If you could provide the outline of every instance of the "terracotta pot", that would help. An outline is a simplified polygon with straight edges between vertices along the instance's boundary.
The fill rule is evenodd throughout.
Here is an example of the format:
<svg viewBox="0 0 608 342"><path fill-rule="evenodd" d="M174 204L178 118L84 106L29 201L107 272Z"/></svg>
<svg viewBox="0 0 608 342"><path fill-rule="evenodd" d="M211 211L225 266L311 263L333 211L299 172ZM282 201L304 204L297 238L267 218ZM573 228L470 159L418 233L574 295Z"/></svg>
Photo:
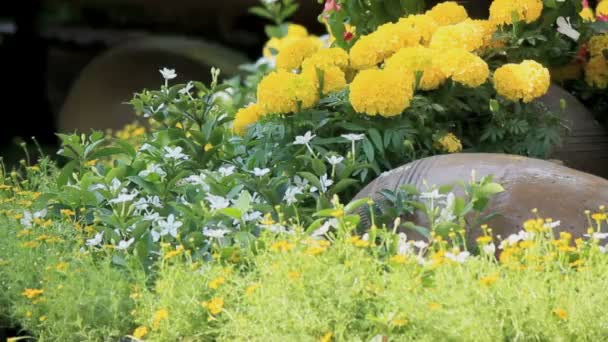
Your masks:
<svg viewBox="0 0 608 342"><path fill-rule="evenodd" d="M469 180L474 169L478 179L487 175L494 175L494 179L504 187L506 191L495 196L486 212L500 214L488 222L494 233L505 237L522 229L522 223L533 216L531 209L538 208L540 215L562 221L560 226L555 231L568 231L579 237L587 231L588 224L584 210L597 210L599 205L608 205L608 180L563 166L553 162L513 155L477 153L460 153L430 157L415 161L385 173L369 184L356 195L355 199L370 196L376 200L384 199L378 192L383 189L396 190L403 184L416 185L421 191L425 191L424 183L439 186ZM419 215L409 219L421 225L425 225L425 218ZM364 224L369 223L367 210L363 208L360 212ZM480 230L468 232L471 241L482 234ZM411 230L407 234L415 235Z"/></svg>
<svg viewBox="0 0 608 342"><path fill-rule="evenodd" d="M565 133L562 146L557 147L552 154L551 158L562 161L565 165L575 169L597 175L608 179L608 131L595 120L592 113L577 99L559 86L553 85L547 94L539 100L550 110L555 113L561 113L560 100L565 99L567 106L564 114L569 130Z"/></svg>

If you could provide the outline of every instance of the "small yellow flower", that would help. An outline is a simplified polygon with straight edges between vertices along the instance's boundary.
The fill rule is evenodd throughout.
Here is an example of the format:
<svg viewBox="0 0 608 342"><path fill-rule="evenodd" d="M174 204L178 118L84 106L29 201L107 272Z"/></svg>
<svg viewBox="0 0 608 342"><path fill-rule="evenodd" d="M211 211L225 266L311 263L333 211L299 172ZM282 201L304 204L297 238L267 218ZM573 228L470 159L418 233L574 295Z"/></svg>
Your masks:
<svg viewBox="0 0 608 342"><path fill-rule="evenodd" d="M256 292L259 287L261 287L261 285L257 283L255 283L250 285L245 289L245 293L248 295L251 295Z"/></svg>
<svg viewBox="0 0 608 342"><path fill-rule="evenodd" d="M69 263L65 262L60 262L60 263L56 265L56 270L61 271L63 271L62 272L67 270L69 266Z"/></svg>
<svg viewBox="0 0 608 342"><path fill-rule="evenodd" d="M345 213L344 209L340 208L338 209L336 209L331 212L331 215L336 218L340 218L344 217Z"/></svg>
<svg viewBox="0 0 608 342"><path fill-rule="evenodd" d="M462 151L462 144L460 140L453 134L452 133L448 133L442 137L438 140L438 143L444 151L451 153L456 153Z"/></svg>
<svg viewBox="0 0 608 342"><path fill-rule="evenodd" d="M565 309L561 308L556 308L558 309L554 309L553 312L556 316L563 320L567 320L568 318L568 313Z"/></svg>
<svg viewBox="0 0 608 342"><path fill-rule="evenodd" d="M155 313L153 321L153 325L154 329L159 329L162 322L162 321L167 320L169 317L169 312L168 310L163 308L164 309L160 309Z"/></svg>
<svg viewBox="0 0 608 342"><path fill-rule="evenodd" d="M497 282L500 276L499 273L493 273L489 275L481 278L480 281L481 284L485 286L490 286Z"/></svg>
<svg viewBox="0 0 608 342"><path fill-rule="evenodd" d="M594 213L591 218L597 221L602 221L607 219L608 218L608 214L604 213Z"/></svg>
<svg viewBox="0 0 608 342"><path fill-rule="evenodd" d="M391 325L398 328L407 325L409 321L407 319L401 318L395 318L391 320Z"/></svg>
<svg viewBox="0 0 608 342"><path fill-rule="evenodd" d="M288 275L288 278L292 280L296 280L300 278L301 278L301 273L297 271L289 271L287 275Z"/></svg>
<svg viewBox="0 0 608 342"><path fill-rule="evenodd" d="M437 302L431 302L429 305L429 309L433 311L440 310L442 308L442 304L441 304Z"/></svg>
<svg viewBox="0 0 608 342"><path fill-rule="evenodd" d="M76 213L72 210L70 209L62 209L61 211L60 209L61 214L67 216L74 216L75 214Z"/></svg>
<svg viewBox="0 0 608 342"><path fill-rule="evenodd" d="M24 296L28 298L28 299L32 299L36 298L40 296L44 293L44 290L42 289L36 289L28 288L21 294Z"/></svg>
<svg viewBox="0 0 608 342"><path fill-rule="evenodd" d="M39 320L41 322L43 322L47 320L47 316L45 315L44 315L40 317Z"/></svg>
<svg viewBox="0 0 608 342"><path fill-rule="evenodd" d="M486 235L479 237L475 240L480 244L488 244L493 241L493 240L492 236Z"/></svg>
<svg viewBox="0 0 608 342"><path fill-rule="evenodd" d="M292 243L286 240L282 240L284 241L279 241L272 244L270 248L273 251L283 252L287 252L295 248L295 244Z"/></svg>
<svg viewBox="0 0 608 342"><path fill-rule="evenodd" d="M209 310L209 311L212 315L216 315L222 312L225 304L223 299L221 298L213 298L211 301L207 302L202 302L201 305L205 308Z"/></svg>
<svg viewBox="0 0 608 342"><path fill-rule="evenodd" d="M407 261L407 257L404 255L398 254L400 255L396 255L390 258L390 261L397 264L405 264Z"/></svg>
<svg viewBox="0 0 608 342"><path fill-rule="evenodd" d="M215 147L213 146L215 145L210 144L212 143L208 143L204 145L204 151L207 152Z"/></svg>
<svg viewBox="0 0 608 342"><path fill-rule="evenodd" d="M349 239L349 240L354 246L358 247L362 247L362 248L370 246L370 242L366 240L361 239L361 237L359 236L354 236Z"/></svg>
<svg viewBox="0 0 608 342"><path fill-rule="evenodd" d="M331 342L333 339L333 332L328 332L322 336L319 341L320 342Z"/></svg>
<svg viewBox="0 0 608 342"><path fill-rule="evenodd" d="M149 328L145 326L141 326L137 328L136 328L134 332L133 333L133 337L134 337L140 340L145 338L149 333Z"/></svg>
<svg viewBox="0 0 608 342"><path fill-rule="evenodd" d="M95 159L85 162L85 166L94 166L98 163L98 159Z"/></svg>
<svg viewBox="0 0 608 342"><path fill-rule="evenodd" d="M167 260L178 256L184 253L185 250L183 246L181 245L174 250L170 251L169 252L165 254L164 259Z"/></svg>
<svg viewBox="0 0 608 342"><path fill-rule="evenodd" d="M27 311L25 315L27 316L25 317L31 318L33 315L32 311Z"/></svg>
<svg viewBox="0 0 608 342"><path fill-rule="evenodd" d="M211 289L217 289L226 282L226 281L225 277L221 276L214 279L209 283L208 287Z"/></svg>
<svg viewBox="0 0 608 342"><path fill-rule="evenodd" d="M308 255L312 255L313 256L318 255L326 251L327 249L327 247L316 245L318 246L310 246L310 247L306 249L304 253Z"/></svg>

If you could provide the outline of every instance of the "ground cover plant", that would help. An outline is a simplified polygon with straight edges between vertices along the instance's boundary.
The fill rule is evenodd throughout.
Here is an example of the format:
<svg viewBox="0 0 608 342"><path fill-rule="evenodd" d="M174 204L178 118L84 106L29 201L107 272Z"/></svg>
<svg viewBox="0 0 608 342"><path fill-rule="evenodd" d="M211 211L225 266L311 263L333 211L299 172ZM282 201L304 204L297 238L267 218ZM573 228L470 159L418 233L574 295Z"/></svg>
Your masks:
<svg viewBox="0 0 608 342"><path fill-rule="evenodd" d="M533 212L518 234L495 238L481 215L493 196L505 190L490 177L418 189L406 186L394 193L385 192L386 201L350 200L365 184L383 172L418 158L443 153L490 151L545 157L559 141L563 126L559 113L548 112L536 99L545 94L551 81L546 64L578 48L554 26L555 19L571 13L573 25L583 25L574 3L555 1L494 1L489 20L470 20L463 7L448 1L427 10L418 1L395 1L381 11L374 1L328 1L321 17L332 33L324 38L312 36L302 27L287 21L297 6L292 0L263 1L251 11L273 21L267 28L270 38L257 64L244 66L244 75L222 81L219 69L211 69L212 83L172 84L178 70L161 69L159 77L164 81L159 90L145 90L135 96L131 104L147 125L128 125L123 131L61 134L60 164L45 157L34 163L26 157L19 168L0 171L0 324L19 327L38 340L278 340L329 340L444 339L598 339L607 334L601 313L607 256L602 227L607 221L605 207L589 208L587 237L552 234L559 220L543 219ZM407 220L417 210L428 217L430 224L424 227ZM466 237L471 230L483 229L485 235L472 243ZM371 216L371 226L362 225L362 214ZM425 239L407 239L413 230Z"/></svg>

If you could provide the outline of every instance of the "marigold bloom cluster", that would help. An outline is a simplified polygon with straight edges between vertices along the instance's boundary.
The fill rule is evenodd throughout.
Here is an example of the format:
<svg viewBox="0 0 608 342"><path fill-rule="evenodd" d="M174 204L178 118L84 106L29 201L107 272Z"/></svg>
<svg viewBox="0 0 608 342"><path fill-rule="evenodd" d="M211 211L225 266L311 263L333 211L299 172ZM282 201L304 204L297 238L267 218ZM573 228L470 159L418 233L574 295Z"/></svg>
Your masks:
<svg viewBox="0 0 608 342"><path fill-rule="evenodd" d="M486 28L471 20L467 20L465 21L451 25L443 26L437 29L430 42L430 47L435 49L458 48L463 48L468 51L474 51L482 47L486 39Z"/></svg>
<svg viewBox="0 0 608 342"><path fill-rule="evenodd" d="M347 85L345 71L349 64L348 54L343 49L337 48L321 49L302 63L303 74L306 74L316 82L316 88L320 87L319 71L323 76L323 84L322 93L326 94L344 89Z"/></svg>
<svg viewBox="0 0 608 342"><path fill-rule="evenodd" d="M516 13L518 18L528 23L531 23L537 20L541 15L543 8L543 0L494 0L490 7L490 20L496 24L513 24L513 13Z"/></svg>
<svg viewBox="0 0 608 342"><path fill-rule="evenodd" d="M465 8L454 1L448 1L437 4L430 10L425 13L434 19L438 23L443 26L444 25L449 25L458 23L467 19L468 15Z"/></svg>
<svg viewBox="0 0 608 342"><path fill-rule="evenodd" d="M263 53L264 57L270 58L277 53L287 44L294 40L301 38L307 37L308 33L307 29L303 26L296 24L290 24L288 27L288 31L286 36L282 38L278 38L274 37L269 40L266 44L264 48Z"/></svg>
<svg viewBox="0 0 608 342"><path fill-rule="evenodd" d="M294 39L284 45L277 55L277 67L280 69L291 70L299 68L304 60L319 50L322 46L321 41L316 37L306 37L304 38Z"/></svg>
<svg viewBox="0 0 608 342"><path fill-rule="evenodd" d="M608 63L606 59L602 56L595 56L590 59L585 67L585 80L588 85L601 89L606 89L608 86Z"/></svg>
<svg viewBox="0 0 608 342"><path fill-rule="evenodd" d="M531 60L526 60L519 64L506 64L497 69L494 74L494 86L497 92L508 99L515 101L522 100L527 103L543 95L548 91L550 84L550 75L548 70L540 64Z"/></svg>
<svg viewBox="0 0 608 342"><path fill-rule="evenodd" d="M442 137L438 140L438 143L444 151L451 153L454 153L462 151L462 144L460 140L452 133L448 133Z"/></svg>
<svg viewBox="0 0 608 342"><path fill-rule="evenodd" d="M477 87L485 83L489 75L489 68L487 64L483 59L476 55L463 49L454 48L444 51L438 58L439 67L443 73L454 81L469 87Z"/></svg>
<svg viewBox="0 0 608 342"><path fill-rule="evenodd" d="M350 102L357 113L365 113L372 116L377 115L388 117L399 115L409 106L414 92L414 79L411 73L398 73L385 70L370 69L362 71L357 75L351 84L350 89Z"/></svg>
<svg viewBox="0 0 608 342"><path fill-rule="evenodd" d="M422 72L422 77L420 81L420 88L423 90L431 90L436 89L446 81L447 77L442 71L435 56L438 52L432 49L421 46L416 47L410 47L402 49L390 58L385 61L385 70L397 73L403 73L407 72L411 73Z"/></svg>
<svg viewBox="0 0 608 342"><path fill-rule="evenodd" d="M604 56L604 51L608 51L608 33L604 34L598 35L592 37L589 41L588 43L589 51L591 57L600 56Z"/></svg>
<svg viewBox="0 0 608 342"><path fill-rule="evenodd" d="M295 112L301 109L310 108L317 104L319 97L316 81L308 74L295 74L287 71L279 70L268 75L262 80L258 86L257 93L258 102L267 113L288 113Z"/></svg>
<svg viewBox="0 0 608 342"><path fill-rule="evenodd" d="M608 15L608 1L605 0L601 0L596 7L596 15L597 17L604 16Z"/></svg>
<svg viewBox="0 0 608 342"><path fill-rule="evenodd" d="M244 135L246 132L248 127L256 122L266 113L261 105L256 103L257 104L252 104L239 110L236 114L235 119L233 125L233 131L240 135Z"/></svg>

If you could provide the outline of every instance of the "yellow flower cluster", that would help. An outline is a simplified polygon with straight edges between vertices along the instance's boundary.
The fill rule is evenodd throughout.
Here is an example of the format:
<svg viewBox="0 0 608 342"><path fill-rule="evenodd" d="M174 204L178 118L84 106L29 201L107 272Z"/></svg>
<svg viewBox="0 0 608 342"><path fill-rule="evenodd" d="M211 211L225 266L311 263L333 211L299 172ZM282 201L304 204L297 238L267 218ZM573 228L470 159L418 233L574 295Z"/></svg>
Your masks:
<svg viewBox="0 0 608 342"><path fill-rule="evenodd" d="M486 23L480 20L466 20L456 24L444 26L437 29L430 42L430 47L438 49L457 48L463 48L468 51L474 51L479 49L489 42L494 31L492 29L493 25L486 25ZM489 40L488 38L488 34L490 34Z"/></svg>
<svg viewBox="0 0 608 342"><path fill-rule="evenodd" d="M414 79L412 73L398 73L387 70L370 69L361 71L355 78L350 86L350 102L357 113L365 113L372 116L377 115L388 117L399 115L409 106L414 93Z"/></svg>
<svg viewBox="0 0 608 342"><path fill-rule="evenodd" d="M608 51L608 33L603 34L594 36L590 39L588 43L590 56L592 57L599 56L604 56L604 51Z"/></svg>
<svg viewBox="0 0 608 342"><path fill-rule="evenodd" d="M448 133L442 137L438 140L438 143L444 151L451 153L454 153L462 151L462 144L460 140L452 133Z"/></svg>
<svg viewBox="0 0 608 342"><path fill-rule="evenodd" d="M543 0L494 0L490 7L490 21L491 21L498 25L505 24L509 25L513 23L513 13L516 13L518 18L528 23L531 23L537 20L541 15L543 8Z"/></svg>
<svg viewBox="0 0 608 342"><path fill-rule="evenodd" d="M312 55L322 47L321 41L316 37L306 37L292 40L285 44L279 52L277 56L276 64L279 69L290 70L299 68L304 60L308 57Z"/></svg>
<svg viewBox="0 0 608 342"><path fill-rule="evenodd" d="M309 74L295 74L287 71L279 70L268 75L258 84L257 95L258 101L267 113L288 113L312 107L318 102L319 98L316 79L311 78Z"/></svg>
<svg viewBox="0 0 608 342"><path fill-rule="evenodd" d="M595 56L590 59L585 67L585 80L588 85L602 89L606 89L608 86L608 63L606 59L602 56Z"/></svg>
<svg viewBox="0 0 608 342"><path fill-rule="evenodd" d="M291 42L300 38L304 38L308 36L308 32L305 27L297 24L290 24L288 27L288 31L286 36L282 38L271 38L266 44L263 51L263 55L268 58L272 57L274 55L280 51L283 47Z"/></svg>
<svg viewBox="0 0 608 342"><path fill-rule="evenodd" d="M411 29L415 33L417 38L419 38L419 43L423 45L429 45L431 38L435 32L440 26L439 24L431 15L422 15L412 15L402 18L398 21L398 25L407 29Z"/></svg>
<svg viewBox="0 0 608 342"><path fill-rule="evenodd" d="M506 64L497 69L494 74L494 87L499 94L513 101L523 100L523 102L527 103L543 95L548 91L550 84L550 75L548 70L540 64L531 60L526 60L519 64Z"/></svg>
<svg viewBox="0 0 608 342"><path fill-rule="evenodd" d="M438 64L441 70L447 77L451 77L454 81L469 87L477 87L485 83L489 75L489 68L487 64L483 59L476 55L463 49L458 48L454 48L443 51L438 57Z"/></svg>
<svg viewBox="0 0 608 342"><path fill-rule="evenodd" d="M441 70L435 57L438 52L423 46L412 47L404 48L385 61L385 65L384 70L390 71L395 73L418 72L422 72L422 77L420 83L420 88L424 90L431 90L436 89L446 81L447 77Z"/></svg>
<svg viewBox="0 0 608 342"><path fill-rule="evenodd" d="M425 13L434 19L438 23L441 25L449 25L458 23L467 19L468 15L465 8L454 1L446 1L439 4L435 6L430 10Z"/></svg>
<svg viewBox="0 0 608 342"><path fill-rule="evenodd" d="M349 64L349 58L347 53L343 49L337 48L329 48L320 50L305 60L302 65L303 74L309 75L316 83L317 90L320 87L318 71L323 74L323 86L322 93L326 94L344 89L347 85L345 72Z"/></svg>
<svg viewBox="0 0 608 342"><path fill-rule="evenodd" d="M608 1L606 0L601 0L596 7L596 16L601 17L599 16L604 16L608 15Z"/></svg>
<svg viewBox="0 0 608 342"><path fill-rule="evenodd" d="M233 125L233 131L240 135L244 135L246 132L248 127L256 122L266 113L261 105L256 103L248 106L241 109L236 113L235 118Z"/></svg>

